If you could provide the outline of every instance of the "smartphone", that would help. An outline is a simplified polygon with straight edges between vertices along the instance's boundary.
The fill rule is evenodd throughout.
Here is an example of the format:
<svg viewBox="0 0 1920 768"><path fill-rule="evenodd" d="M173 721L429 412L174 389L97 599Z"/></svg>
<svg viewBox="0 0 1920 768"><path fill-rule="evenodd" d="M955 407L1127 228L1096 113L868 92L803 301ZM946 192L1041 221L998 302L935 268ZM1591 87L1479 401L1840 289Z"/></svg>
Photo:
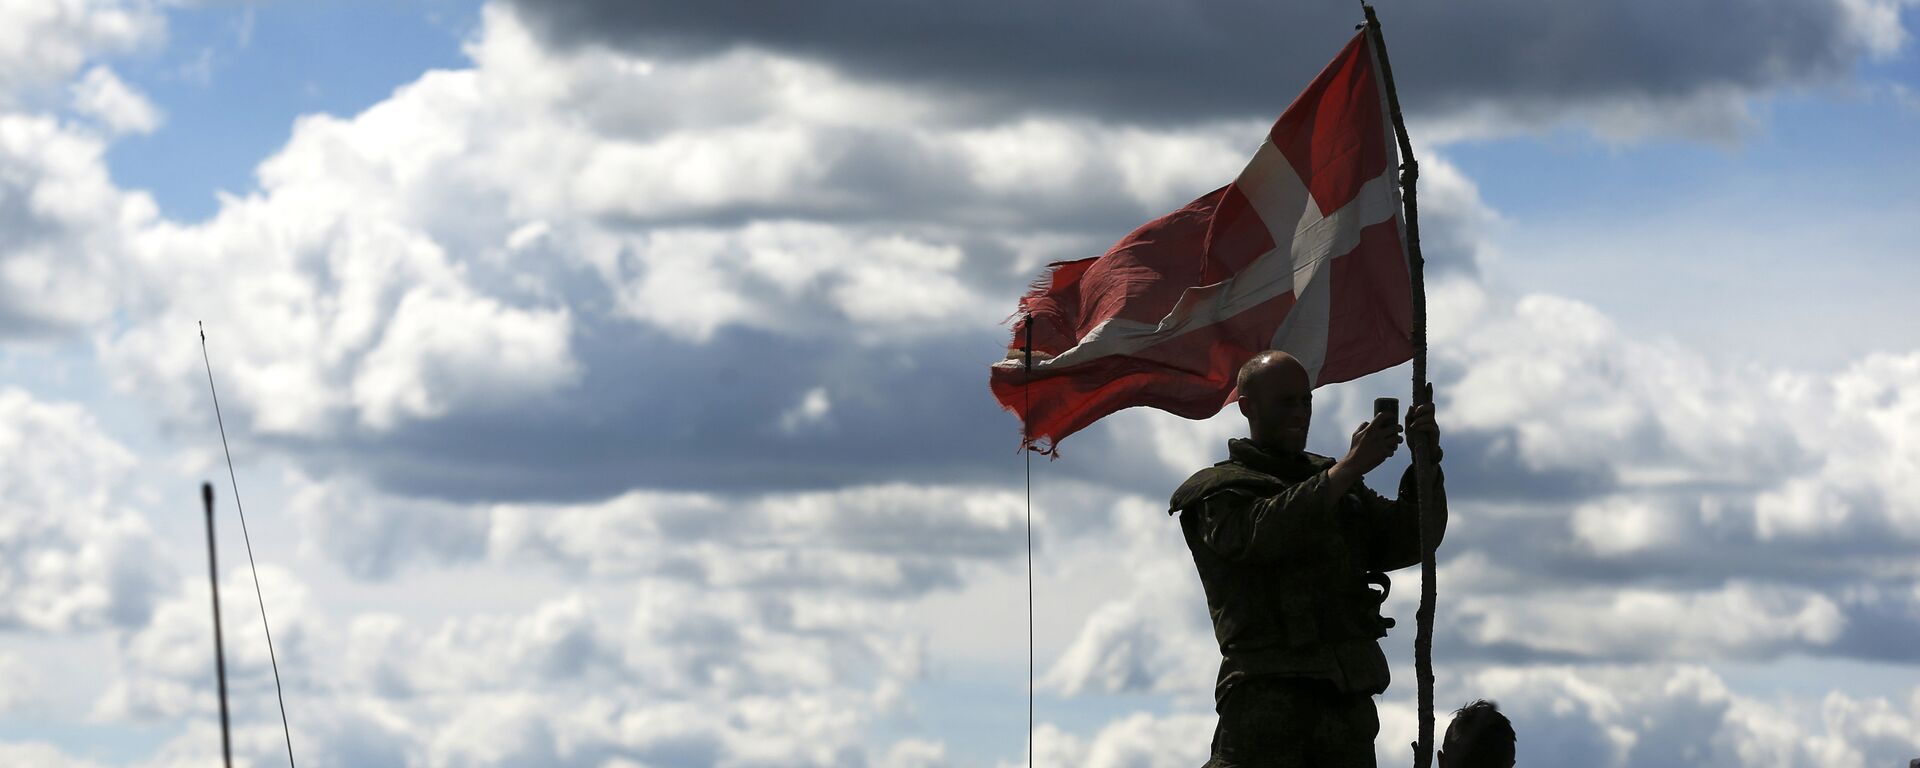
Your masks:
<svg viewBox="0 0 1920 768"><path fill-rule="evenodd" d="M1375 398L1373 411L1375 415L1386 414L1390 423L1397 424L1399 415L1399 402L1397 398L1387 397Z"/></svg>

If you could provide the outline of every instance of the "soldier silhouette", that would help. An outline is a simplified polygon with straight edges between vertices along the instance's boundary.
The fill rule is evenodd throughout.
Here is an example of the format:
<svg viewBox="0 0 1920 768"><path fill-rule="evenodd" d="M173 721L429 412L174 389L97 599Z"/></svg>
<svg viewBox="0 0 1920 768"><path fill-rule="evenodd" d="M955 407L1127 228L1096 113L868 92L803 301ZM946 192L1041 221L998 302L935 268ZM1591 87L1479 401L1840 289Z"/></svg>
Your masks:
<svg viewBox="0 0 1920 768"><path fill-rule="evenodd" d="M1420 563L1416 486L1411 469L1401 479L1398 500L1388 501L1360 481L1396 451L1403 435L1392 414L1380 414L1353 432L1348 453L1338 460L1304 451L1312 410L1311 378L1301 362L1284 352L1270 351L1254 356L1238 373L1239 408L1248 421L1250 437L1228 441L1229 459L1192 475L1174 494L1170 502L1199 572L1222 658L1215 689L1218 720L1207 768L1338 768L1375 765L1373 742L1379 726L1373 697L1389 685L1388 665L1377 641L1395 623L1378 612L1389 585L1385 572ZM1408 410L1406 429L1439 438L1431 404ZM1444 493L1436 493L1437 529L1445 530Z"/></svg>
<svg viewBox="0 0 1920 768"><path fill-rule="evenodd" d="M1455 711L1453 720L1447 728L1438 756L1438 768L1512 768L1515 764L1515 749L1516 735L1509 720L1499 711L1496 703L1482 699L1474 701Z"/></svg>

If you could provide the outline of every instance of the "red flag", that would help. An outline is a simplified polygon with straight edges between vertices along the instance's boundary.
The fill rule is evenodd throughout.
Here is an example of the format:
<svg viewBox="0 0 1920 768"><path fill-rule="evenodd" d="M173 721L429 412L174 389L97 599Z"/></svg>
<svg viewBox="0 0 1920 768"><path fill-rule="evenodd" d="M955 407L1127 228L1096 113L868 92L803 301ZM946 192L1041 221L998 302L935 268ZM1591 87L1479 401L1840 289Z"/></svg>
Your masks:
<svg viewBox="0 0 1920 768"><path fill-rule="evenodd" d="M1009 358L992 366L990 386L1002 406L1022 417L1027 440L1051 450L1061 439L1111 413L1132 406L1151 406L1191 419L1209 418L1234 399L1234 379L1240 365L1260 350L1282 349L1302 360L1317 386L1351 380L1412 358L1410 277L1401 231L1396 148L1373 51L1364 32L1355 37L1283 113L1252 160L1233 182L1137 229L1097 258L1056 263L1022 301ZM1024 371L1021 350L1030 323L1034 356L1031 375Z"/></svg>

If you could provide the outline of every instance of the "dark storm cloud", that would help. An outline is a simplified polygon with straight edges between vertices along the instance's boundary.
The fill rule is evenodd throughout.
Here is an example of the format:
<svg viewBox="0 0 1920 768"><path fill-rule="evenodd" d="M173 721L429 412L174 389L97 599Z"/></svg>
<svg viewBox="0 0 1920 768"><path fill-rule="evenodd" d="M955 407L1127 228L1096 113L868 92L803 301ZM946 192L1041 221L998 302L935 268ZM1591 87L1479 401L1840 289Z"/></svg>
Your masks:
<svg viewBox="0 0 1920 768"><path fill-rule="evenodd" d="M1003 111L1076 111L1150 122L1190 120L1208 116L1272 116L1331 56L1362 15L1351 3L1183 2L962 3L870 0L817 4L627 2L623 0L515 0L549 39L563 45L605 44L653 56L696 56L746 45L824 60L865 76L952 90ZM1760 88L1843 75L1867 49L1855 12L1837 1L1544 3L1516 0L1475 0L1461 3L1387 2L1380 10L1401 91L1409 109L1436 112L1485 101L1549 107L1616 97L1685 97L1711 88Z"/></svg>
<svg viewBox="0 0 1920 768"><path fill-rule="evenodd" d="M995 329L908 347L872 348L744 330L723 331L707 344L679 342L655 334L633 333L625 322L591 326L576 340L585 375L577 387L558 396L508 409L461 412L360 443L303 445L318 460L356 464L387 490L459 501L521 500L576 501L605 498L633 488L730 492L833 487L866 482L969 482L1001 475L1014 468L1018 423L999 409L985 385L987 364L1002 354L1003 333ZM783 431L780 418L816 386L826 389L832 408L819 423Z"/></svg>

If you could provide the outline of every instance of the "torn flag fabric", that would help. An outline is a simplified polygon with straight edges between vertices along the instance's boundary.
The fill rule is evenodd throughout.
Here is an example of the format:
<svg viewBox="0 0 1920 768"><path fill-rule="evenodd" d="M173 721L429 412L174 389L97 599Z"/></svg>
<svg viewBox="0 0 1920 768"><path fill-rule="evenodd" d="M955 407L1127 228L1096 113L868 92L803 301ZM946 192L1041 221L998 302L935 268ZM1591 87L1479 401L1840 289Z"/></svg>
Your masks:
<svg viewBox="0 0 1920 768"><path fill-rule="evenodd" d="M1233 401L1236 370L1254 354L1267 349L1286 350L1305 364L1316 386L1347 381L1412 358L1410 277L1395 173L1398 156L1375 56L1365 33L1357 34L1282 114L1245 168L1233 182L1135 230L1099 257L1055 263L1020 303L1008 358L992 366L990 385L1000 404L1023 419L1025 441L1049 451L1062 439L1116 410L1148 405L1191 419L1208 418ZM1022 354L1029 329L1034 354L1030 374Z"/></svg>

